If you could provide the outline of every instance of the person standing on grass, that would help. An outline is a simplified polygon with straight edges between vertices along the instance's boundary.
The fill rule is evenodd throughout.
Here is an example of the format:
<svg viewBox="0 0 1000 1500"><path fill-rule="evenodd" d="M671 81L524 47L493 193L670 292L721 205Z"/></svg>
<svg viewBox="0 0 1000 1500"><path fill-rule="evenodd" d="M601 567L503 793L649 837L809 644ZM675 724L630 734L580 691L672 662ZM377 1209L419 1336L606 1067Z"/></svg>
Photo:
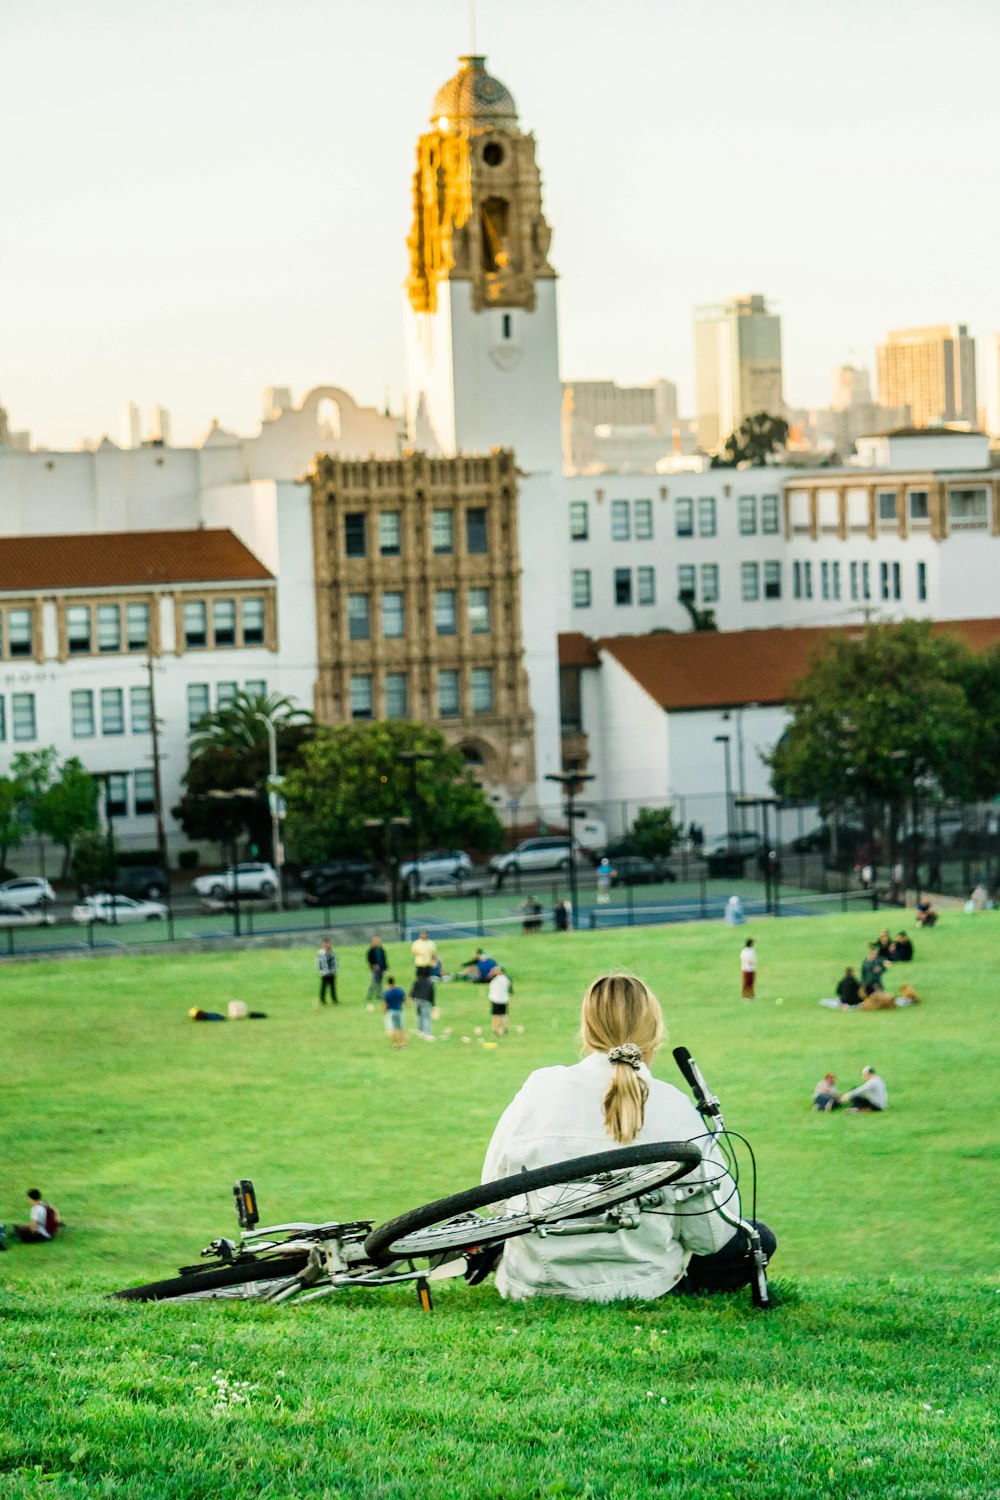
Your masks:
<svg viewBox="0 0 1000 1500"><path fill-rule="evenodd" d="M509 1003L512 986L510 978L502 969L496 969L490 979L488 992L491 1010L491 1024L494 1035L502 1038L508 1030Z"/></svg>
<svg viewBox="0 0 1000 1500"><path fill-rule="evenodd" d="M26 1192L31 1205L28 1224L17 1224L13 1226L15 1234L22 1243L33 1244L47 1243L53 1239L61 1223L58 1212L54 1207L43 1200L40 1192L36 1187Z"/></svg>
<svg viewBox="0 0 1000 1500"><path fill-rule="evenodd" d="M382 996L384 1005L386 1030L390 1037L391 1044L393 1049L405 1048L407 1044L403 1013L405 998L405 990L397 984L393 976L389 975L387 979L387 986Z"/></svg>
<svg viewBox="0 0 1000 1500"><path fill-rule="evenodd" d="M413 957L417 977L430 977L438 960L436 945L429 938L427 930L421 930L418 937L411 945L411 953Z"/></svg>
<svg viewBox="0 0 1000 1500"><path fill-rule="evenodd" d="M410 990L410 997L415 1004L417 1023L417 1035L430 1043L436 1040L432 1031L432 1014L435 997L433 977L419 974L414 980Z"/></svg>
<svg viewBox="0 0 1000 1500"><path fill-rule="evenodd" d="M329 939L324 939L317 954L316 960L320 978L319 1004L325 1005L327 992L330 996L330 1004L338 1004L336 989L336 978L338 971L338 962Z"/></svg>
<svg viewBox="0 0 1000 1500"><path fill-rule="evenodd" d="M715 1143L706 1137L705 1122L682 1091L653 1077L649 1068L666 1035L659 1001L639 978L626 973L595 978L582 1000L581 1031L586 1057L574 1066L548 1066L532 1073L498 1121L481 1170L484 1184L618 1145L696 1141L704 1162L683 1179L686 1184L704 1186L704 1190L671 1205L671 1212L640 1211L635 1229L601 1238L530 1235L508 1239L500 1254L485 1250L472 1271L479 1281L494 1266L500 1295L516 1300L544 1296L604 1302L630 1298L655 1299L668 1292L734 1290L751 1282L755 1270L747 1236L720 1217L719 1203L739 1217L739 1192ZM756 1224L766 1255L775 1252L776 1240L768 1226Z"/></svg>
<svg viewBox="0 0 1000 1500"><path fill-rule="evenodd" d="M757 955L753 938L748 938L744 947L741 951L740 958L742 981L742 996L744 1000L751 1000L755 998L755 987L757 968Z"/></svg>
<svg viewBox="0 0 1000 1500"><path fill-rule="evenodd" d="M388 968L388 960L386 951L378 934L372 934L371 943L366 955L366 960L370 973L370 980L368 990L365 998L367 1002L373 1002L379 999L381 995L383 980Z"/></svg>

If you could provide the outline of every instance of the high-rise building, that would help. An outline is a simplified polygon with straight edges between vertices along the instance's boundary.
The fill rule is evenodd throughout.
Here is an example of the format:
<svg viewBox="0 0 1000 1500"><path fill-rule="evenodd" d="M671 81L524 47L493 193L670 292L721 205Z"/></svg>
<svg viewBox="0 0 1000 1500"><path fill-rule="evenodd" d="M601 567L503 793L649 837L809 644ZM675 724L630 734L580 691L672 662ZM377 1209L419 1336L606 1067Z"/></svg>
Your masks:
<svg viewBox="0 0 1000 1500"><path fill-rule="evenodd" d="M879 399L884 406L909 408L911 424L917 427L929 427L958 422L975 426L977 418L975 343L964 324L913 328L889 331L887 342L877 347Z"/></svg>
<svg viewBox="0 0 1000 1500"><path fill-rule="evenodd" d="M716 451L747 416L763 412L780 415L783 410L780 316L769 311L763 294L753 294L695 309L695 345L699 444L707 451Z"/></svg>
<svg viewBox="0 0 1000 1500"><path fill-rule="evenodd" d="M142 442L141 411L135 402L129 400L123 406L121 416L121 447L129 449L134 449L140 447Z"/></svg>
<svg viewBox="0 0 1000 1500"><path fill-rule="evenodd" d="M846 364L836 367L834 374L834 389L832 407L834 411L843 411L851 407L872 404L870 373L867 368Z"/></svg>
<svg viewBox="0 0 1000 1500"><path fill-rule="evenodd" d="M150 412L149 439L164 446L171 446L171 420L169 411L163 405L155 405Z"/></svg>
<svg viewBox="0 0 1000 1500"><path fill-rule="evenodd" d="M606 468L627 469L632 472L654 470L658 461L673 451L678 420L677 386L668 380L659 379L640 386L621 386L612 381L572 381L563 385L563 460L566 473L599 472Z"/></svg>

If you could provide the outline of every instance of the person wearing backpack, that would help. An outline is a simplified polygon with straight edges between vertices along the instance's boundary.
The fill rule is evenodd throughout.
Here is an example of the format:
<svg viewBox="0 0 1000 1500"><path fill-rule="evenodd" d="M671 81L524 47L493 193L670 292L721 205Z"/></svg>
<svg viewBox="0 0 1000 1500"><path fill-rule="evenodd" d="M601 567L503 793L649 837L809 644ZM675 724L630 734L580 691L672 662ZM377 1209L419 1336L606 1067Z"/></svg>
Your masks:
<svg viewBox="0 0 1000 1500"><path fill-rule="evenodd" d="M43 1243L53 1239L61 1223L57 1210L42 1199L40 1191L34 1187L26 1193L31 1202L30 1219L29 1224L13 1226L18 1239L24 1243Z"/></svg>

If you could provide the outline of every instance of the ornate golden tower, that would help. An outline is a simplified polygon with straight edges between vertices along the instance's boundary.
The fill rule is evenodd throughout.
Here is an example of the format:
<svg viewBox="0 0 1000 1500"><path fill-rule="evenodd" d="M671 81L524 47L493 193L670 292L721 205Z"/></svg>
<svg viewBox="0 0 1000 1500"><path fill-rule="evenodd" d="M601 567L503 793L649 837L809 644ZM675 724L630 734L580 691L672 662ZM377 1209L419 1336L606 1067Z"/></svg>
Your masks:
<svg viewBox="0 0 1000 1500"><path fill-rule="evenodd" d="M459 71L436 94L431 113L432 130L419 138L414 183L414 221L409 239L410 269L407 285L410 304L416 313L436 313L441 282L471 282L471 306L476 313L488 308L536 309L536 282L556 278L548 259L551 232L542 211L540 174L535 158L535 137L519 130L515 103L507 87L486 71L482 55L461 57Z"/></svg>

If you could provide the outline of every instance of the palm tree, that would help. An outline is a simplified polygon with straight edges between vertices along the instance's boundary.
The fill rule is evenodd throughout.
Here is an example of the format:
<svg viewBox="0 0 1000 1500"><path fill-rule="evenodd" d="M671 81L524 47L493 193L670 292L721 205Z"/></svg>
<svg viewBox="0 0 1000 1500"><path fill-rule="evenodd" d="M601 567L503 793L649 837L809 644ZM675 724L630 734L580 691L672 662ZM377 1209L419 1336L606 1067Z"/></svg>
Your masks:
<svg viewBox="0 0 1000 1500"><path fill-rule="evenodd" d="M264 720L270 720L279 736L284 728L311 726L315 721L312 713L298 705L291 698L274 693L264 694L239 691L225 707L201 716L189 737L189 760L195 760L208 751L228 751L237 753L254 750L267 745L267 729Z"/></svg>

